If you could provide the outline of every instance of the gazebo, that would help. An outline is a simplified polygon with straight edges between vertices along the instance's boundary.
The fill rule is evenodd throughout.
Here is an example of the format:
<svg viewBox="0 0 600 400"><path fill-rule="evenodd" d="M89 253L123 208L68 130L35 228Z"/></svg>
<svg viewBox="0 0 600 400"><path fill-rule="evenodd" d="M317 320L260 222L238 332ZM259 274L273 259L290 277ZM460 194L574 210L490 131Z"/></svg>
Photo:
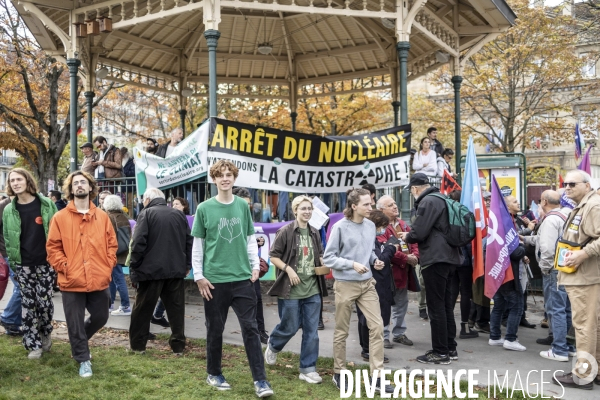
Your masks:
<svg viewBox="0 0 600 400"><path fill-rule="evenodd" d="M324 83L353 81L353 86L336 85L336 95L362 91L390 89L396 125L409 123L407 104L407 82L450 62L455 93L456 171L460 171L460 103L461 71L468 58L512 25L517 17L504 0L201 0L11 0L44 51L68 64L71 78L71 141L76 142L76 88L78 75L83 79L88 110L88 135L91 135L92 104L96 79L105 79L178 95L182 121L185 114L186 99L190 96L208 96L210 116L217 116L217 97L280 98L288 100L293 130L297 116L296 107L299 98L328 95L330 89ZM76 160L76 146L72 146L72 158Z"/></svg>

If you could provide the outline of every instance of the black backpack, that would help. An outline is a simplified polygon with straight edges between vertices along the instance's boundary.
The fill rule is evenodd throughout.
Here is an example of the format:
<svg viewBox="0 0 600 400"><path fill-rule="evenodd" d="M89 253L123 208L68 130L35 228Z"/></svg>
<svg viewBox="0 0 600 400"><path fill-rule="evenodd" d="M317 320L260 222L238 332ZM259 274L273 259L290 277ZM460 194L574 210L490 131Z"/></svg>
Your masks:
<svg viewBox="0 0 600 400"><path fill-rule="evenodd" d="M474 214L465 206L459 202L451 199L448 197L440 193L432 193L431 195L439 198L445 201L448 214L449 231L445 237L446 242L451 246L456 247L463 247L470 243L475 237L476 227Z"/></svg>
<svg viewBox="0 0 600 400"><path fill-rule="evenodd" d="M117 234L118 248L116 253L118 256L124 254L128 253L131 236L130 230L131 230L129 226L122 226L117 229Z"/></svg>

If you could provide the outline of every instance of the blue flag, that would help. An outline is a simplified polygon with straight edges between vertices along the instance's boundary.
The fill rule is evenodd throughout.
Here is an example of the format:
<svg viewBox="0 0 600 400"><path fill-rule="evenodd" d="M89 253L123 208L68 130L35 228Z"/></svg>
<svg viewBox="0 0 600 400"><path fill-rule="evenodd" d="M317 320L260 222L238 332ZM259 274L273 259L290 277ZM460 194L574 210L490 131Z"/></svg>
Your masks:
<svg viewBox="0 0 600 400"><path fill-rule="evenodd" d="M579 124L577 121L575 128L575 155L576 159L577 159L581 158L582 154L582 150L585 146L583 138L580 131Z"/></svg>
<svg viewBox="0 0 600 400"><path fill-rule="evenodd" d="M539 219L539 208L535 201L532 201L530 208L531 212L532 212L536 219Z"/></svg>

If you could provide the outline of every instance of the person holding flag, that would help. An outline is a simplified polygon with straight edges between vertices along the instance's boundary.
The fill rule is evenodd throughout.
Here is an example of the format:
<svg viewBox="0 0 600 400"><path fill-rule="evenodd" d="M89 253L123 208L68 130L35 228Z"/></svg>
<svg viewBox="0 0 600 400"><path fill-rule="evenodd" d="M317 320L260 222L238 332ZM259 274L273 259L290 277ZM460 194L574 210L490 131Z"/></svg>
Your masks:
<svg viewBox="0 0 600 400"><path fill-rule="evenodd" d="M523 310L523 287L519 278L521 261L525 255L525 248L520 242L514 223L501 193L496 179L492 175L492 198L489 213L489 220L485 268L485 295L495 301L490 320L490 333L489 346L503 346L506 350L525 351L525 347L518 342L517 333ZM504 340L501 336L501 328L502 316L505 309L509 311L506 334Z"/></svg>

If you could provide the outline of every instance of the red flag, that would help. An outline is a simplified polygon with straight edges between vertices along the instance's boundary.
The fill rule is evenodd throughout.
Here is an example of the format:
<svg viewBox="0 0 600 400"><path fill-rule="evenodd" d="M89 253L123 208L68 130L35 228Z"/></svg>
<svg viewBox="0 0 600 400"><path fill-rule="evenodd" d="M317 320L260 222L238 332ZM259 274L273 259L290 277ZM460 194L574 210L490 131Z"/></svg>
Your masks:
<svg viewBox="0 0 600 400"><path fill-rule="evenodd" d="M564 186L564 181L561 175L559 175L559 188L563 188Z"/></svg>
<svg viewBox="0 0 600 400"><path fill-rule="evenodd" d="M440 187L440 192L445 195L447 195L453 191L456 190L461 190L460 186L454 179L447 170L444 170L444 175L443 175Z"/></svg>
<svg viewBox="0 0 600 400"><path fill-rule="evenodd" d="M83 128L79 127L76 134L78 136L82 133L82 129Z"/></svg>

